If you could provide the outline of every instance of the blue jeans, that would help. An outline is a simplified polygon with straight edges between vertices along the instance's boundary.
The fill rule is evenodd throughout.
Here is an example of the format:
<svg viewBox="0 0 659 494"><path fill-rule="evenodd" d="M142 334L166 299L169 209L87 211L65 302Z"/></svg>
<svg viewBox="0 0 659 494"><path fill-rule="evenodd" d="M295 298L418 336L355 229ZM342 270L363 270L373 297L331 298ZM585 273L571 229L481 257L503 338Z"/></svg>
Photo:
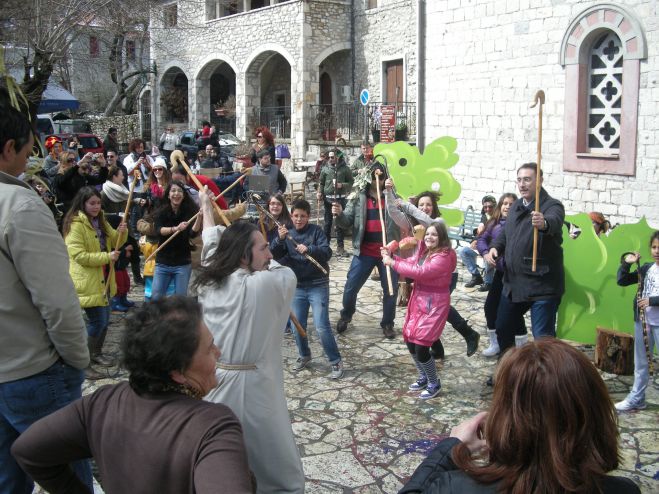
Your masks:
<svg viewBox="0 0 659 494"><path fill-rule="evenodd" d="M99 336L108 326L111 312L111 307L109 306L100 306L87 308L83 309L87 317L87 332L88 336L95 337Z"/></svg>
<svg viewBox="0 0 659 494"><path fill-rule="evenodd" d="M647 388L649 380L648 360L646 353L642 326L640 321L635 321L634 338L634 360L635 364L634 369L634 381L632 389L627 397L627 401L635 405L640 405L645 403L645 392ZM648 343L651 354L653 356L655 343L659 342L659 326L653 326L647 323L648 331Z"/></svg>
<svg viewBox="0 0 659 494"><path fill-rule="evenodd" d="M457 252L463 264L471 275L476 275L480 274L480 268L478 267L477 260L479 253L467 246L462 246L457 249ZM490 265L491 264L486 263L483 276L485 283L492 284L495 272L495 268Z"/></svg>
<svg viewBox="0 0 659 494"><path fill-rule="evenodd" d="M321 344L330 364L335 364L341 361L341 356L334 336L331 328L328 309L329 301L329 284L304 288L297 287L292 304L293 312L306 332L309 308L311 306L315 328L320 338ZM308 338L302 337L294 330L295 338L299 353L301 357L306 357L311 355L310 349L308 343Z"/></svg>
<svg viewBox="0 0 659 494"><path fill-rule="evenodd" d="M151 300L155 301L165 296L168 286L173 279L175 283L175 294L185 296L187 295L189 281L191 274L191 264L176 266L170 266L162 264L156 264L152 285L152 289Z"/></svg>
<svg viewBox="0 0 659 494"><path fill-rule="evenodd" d="M520 333L518 328L524 327L524 315L530 308L531 312L531 319L532 333L535 340L544 337L555 337L556 317L561 298L557 297L549 299L534 301L513 303L507 296L502 294L500 298L496 322L497 337L501 351L501 356L509 348L514 346L514 336Z"/></svg>
<svg viewBox="0 0 659 494"><path fill-rule="evenodd" d="M385 268L381 257L366 256L361 254L357 256L353 256L347 276L347 280L344 288L343 301L343 308L340 313L341 318L347 320L351 320L356 310L357 294L367 280L374 267L377 266L380 276L380 280L383 291L383 313L380 325L383 328L388 325L393 325L396 311L396 299L398 287L398 274L391 268L392 280L393 294L389 296Z"/></svg>
<svg viewBox="0 0 659 494"><path fill-rule="evenodd" d="M18 465L10 453L11 445L30 425L81 397L81 385L84 379L83 371L74 368L60 361L58 361L47 369L37 374L18 380L0 384L0 493L29 494L33 492L34 482ZM80 479L92 490L92 476L90 464L87 460L76 461L72 466Z"/></svg>

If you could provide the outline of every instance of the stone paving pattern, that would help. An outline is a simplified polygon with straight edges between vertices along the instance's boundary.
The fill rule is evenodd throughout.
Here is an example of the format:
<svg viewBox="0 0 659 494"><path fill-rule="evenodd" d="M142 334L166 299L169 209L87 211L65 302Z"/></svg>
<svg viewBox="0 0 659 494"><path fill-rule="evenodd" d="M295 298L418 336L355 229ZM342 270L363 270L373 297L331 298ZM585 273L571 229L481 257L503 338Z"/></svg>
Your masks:
<svg viewBox="0 0 659 494"><path fill-rule="evenodd" d="M447 357L438 370L443 386L439 396L424 403L406 388L417 376L400 333L405 311L398 308L396 320L397 339L389 341L383 337L379 324L381 313L381 291L379 282L368 280L359 295L357 311L347 331L337 338L346 369L343 379L334 381L328 378L330 368L319 344L310 315L309 332L313 359L308 367L297 373L291 370L298 355L293 337L285 337L282 348L286 390L292 426L301 454L307 480L306 492L314 494L345 493L396 493L438 440L448 435L454 425L488 407L492 390L484 385L494 366L494 359L483 358L478 353L487 346L483 308L485 294L463 286L469 275L460 265L460 279L452 302L482 335L479 352L470 358L466 357L466 345L461 336L448 324L442 337ZM656 376L647 393L648 409L619 415L621 435L621 468L617 473L633 479L645 493L659 492L659 390ZM351 258L334 258L331 262L330 318L334 328L339 317L343 288ZM632 383L632 376L603 375L615 401L622 399ZM113 313L106 348L116 354L124 315ZM87 394L102 385L126 379L125 373L115 368L113 378L84 382ZM140 287L132 287L131 299L141 300ZM594 348L583 347L591 357Z"/></svg>

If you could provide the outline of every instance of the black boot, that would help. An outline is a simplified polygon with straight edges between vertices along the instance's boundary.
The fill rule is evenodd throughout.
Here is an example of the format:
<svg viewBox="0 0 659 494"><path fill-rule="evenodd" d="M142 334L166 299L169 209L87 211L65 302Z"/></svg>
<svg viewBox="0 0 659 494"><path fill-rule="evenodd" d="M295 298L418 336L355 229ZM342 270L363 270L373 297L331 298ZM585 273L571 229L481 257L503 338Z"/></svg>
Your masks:
<svg viewBox="0 0 659 494"><path fill-rule="evenodd" d="M466 341L467 345L467 357L471 356L477 351L480 337L479 333L471 328L469 324L465 320L465 322L454 327L456 331L460 333Z"/></svg>
<svg viewBox="0 0 659 494"><path fill-rule="evenodd" d="M430 353L432 357L436 360L441 359L443 360L445 357L445 353L444 348L442 343L439 339L433 343L430 349Z"/></svg>
<svg viewBox="0 0 659 494"><path fill-rule="evenodd" d="M88 337L88 345L90 350L90 354L91 362L98 365L109 367L114 365L114 361L102 355L102 349L105 339L107 332L107 328L101 332L99 336L95 337Z"/></svg>
<svg viewBox="0 0 659 494"><path fill-rule="evenodd" d="M472 288L478 285L481 285L485 282L480 274L472 274L472 277L470 281L465 284L466 289L467 288Z"/></svg>

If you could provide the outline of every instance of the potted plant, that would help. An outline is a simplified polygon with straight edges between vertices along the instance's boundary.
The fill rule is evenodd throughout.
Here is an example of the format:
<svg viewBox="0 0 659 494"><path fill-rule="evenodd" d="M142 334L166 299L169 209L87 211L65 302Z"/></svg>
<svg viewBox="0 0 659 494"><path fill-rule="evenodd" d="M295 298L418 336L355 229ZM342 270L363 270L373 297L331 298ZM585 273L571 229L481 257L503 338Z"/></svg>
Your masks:
<svg viewBox="0 0 659 494"><path fill-rule="evenodd" d="M226 100L215 102L213 106L214 111L217 116L231 118L235 117L236 111L236 99L234 94L228 96Z"/></svg>
<svg viewBox="0 0 659 494"><path fill-rule="evenodd" d="M408 128L406 123L404 122L400 122L396 124L395 131L395 137L396 141L403 141L407 140L408 134Z"/></svg>
<svg viewBox="0 0 659 494"><path fill-rule="evenodd" d="M235 147L233 151L234 157L234 162L241 162L243 167L252 167L251 154L252 148L250 144L242 140L239 145Z"/></svg>

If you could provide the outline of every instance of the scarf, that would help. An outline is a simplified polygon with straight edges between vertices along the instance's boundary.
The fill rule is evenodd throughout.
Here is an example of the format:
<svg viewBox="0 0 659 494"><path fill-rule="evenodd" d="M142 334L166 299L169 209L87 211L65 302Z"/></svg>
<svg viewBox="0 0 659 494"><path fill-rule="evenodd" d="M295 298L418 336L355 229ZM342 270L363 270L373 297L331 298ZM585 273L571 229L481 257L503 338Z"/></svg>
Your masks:
<svg viewBox="0 0 659 494"><path fill-rule="evenodd" d="M109 201L117 203L122 202L127 200L129 195L129 190L122 184L118 185L108 180L104 183L102 188L103 192Z"/></svg>

